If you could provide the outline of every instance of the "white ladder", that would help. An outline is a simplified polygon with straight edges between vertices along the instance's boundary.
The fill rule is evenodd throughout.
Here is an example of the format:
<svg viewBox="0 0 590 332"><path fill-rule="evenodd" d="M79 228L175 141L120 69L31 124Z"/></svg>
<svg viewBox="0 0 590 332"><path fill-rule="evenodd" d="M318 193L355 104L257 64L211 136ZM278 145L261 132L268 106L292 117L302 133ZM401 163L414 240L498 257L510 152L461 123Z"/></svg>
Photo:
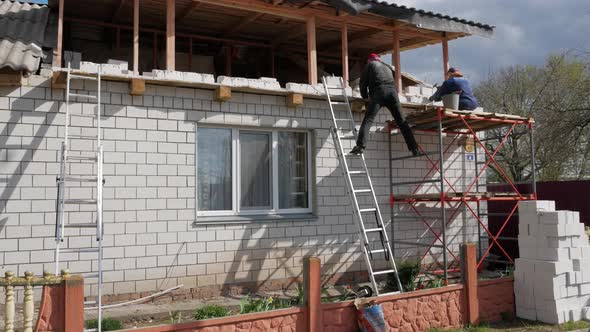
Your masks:
<svg viewBox="0 0 590 332"><path fill-rule="evenodd" d="M402 287L385 226L374 189L363 154L353 155L345 152L342 140L352 140L356 142L358 134L343 79L339 78L338 84L328 84L337 78L323 77L322 80L333 123L330 132L336 148L342 172L346 180L347 190L352 202L354 212L359 230L359 236L373 290L376 295L387 295L402 292ZM381 292L376 281L376 276L393 274L399 291L385 293ZM375 258L378 254L386 260L388 267L381 270L375 270ZM365 177L368 188L356 188L353 182L352 177ZM362 165L359 169L353 171L349 165L349 158L357 158ZM364 216L374 214L376 223L373 227L367 227ZM329 91L339 91L343 97L344 101L333 101ZM346 118L337 118L334 107L339 107L347 113ZM369 195L370 204L359 202L358 195ZM378 241L372 241L368 234L378 234ZM350 124L349 129L342 127L342 124ZM344 134L343 130L351 131L351 134ZM378 247L374 247L376 242Z"/></svg>
<svg viewBox="0 0 590 332"><path fill-rule="evenodd" d="M87 76L72 74L70 62L68 65L66 75L65 108L65 123L64 140L61 147L60 175L57 179L56 226L55 238L56 242L55 259L55 268L56 274L60 272L60 254L78 254L78 257L96 252L98 261L98 273L82 273L85 279L97 279L97 295L95 301L86 301L84 306L90 306L98 310L97 329L87 330L101 332L102 313L103 255L103 225L102 214L103 192L103 148L101 138L101 76L99 68L96 74ZM66 223L65 216L66 211L77 212L69 208L69 206L95 206L92 211L81 210L85 212L95 213L95 220L81 221L73 221L71 215ZM69 239L79 236L87 236L83 229L95 229L96 233L89 247L63 248L65 239ZM97 82L96 95L71 93L71 80L85 80ZM80 113L72 113L70 109L72 99L82 102L95 102L94 114L83 114L84 107L80 105ZM90 118L95 128L81 127L79 132L75 134L71 133L71 117ZM70 174L72 165L90 164L92 169L89 174L77 175ZM92 198L71 197L71 188L90 188ZM80 146L84 147L72 153L71 146L77 140L84 140ZM66 234L66 228L78 230L75 234ZM95 186L83 186L88 183L95 184ZM67 186L74 182L77 186ZM90 134L83 132L83 130L89 130ZM94 260L93 255L87 260ZM90 147L86 150L85 143Z"/></svg>

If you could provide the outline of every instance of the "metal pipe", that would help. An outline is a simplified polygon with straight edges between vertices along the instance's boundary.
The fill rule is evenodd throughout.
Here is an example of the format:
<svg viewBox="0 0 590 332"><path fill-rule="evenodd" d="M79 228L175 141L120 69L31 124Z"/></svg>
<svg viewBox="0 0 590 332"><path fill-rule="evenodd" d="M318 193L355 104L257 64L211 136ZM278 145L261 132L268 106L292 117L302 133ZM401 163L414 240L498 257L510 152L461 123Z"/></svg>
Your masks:
<svg viewBox="0 0 590 332"><path fill-rule="evenodd" d="M518 241L518 238L510 237L498 237L494 239L498 240L513 241ZM481 238L492 238L491 236L487 235L482 235Z"/></svg>
<svg viewBox="0 0 590 332"><path fill-rule="evenodd" d="M481 228L479 224L477 225L478 233L478 258L481 257L482 251L482 242L481 244L482 235ZM478 165L479 165L478 160L478 155L477 146L474 141L473 147L474 145L474 160L475 174L479 174ZM479 220L482 216L481 211L481 206L480 201L476 201L477 209L476 209ZM476 191L479 192L480 188L480 186L479 181L476 181Z"/></svg>
<svg viewBox="0 0 590 332"><path fill-rule="evenodd" d="M422 153L418 155L414 155L406 156L401 157L391 158L392 161L404 160L409 159L418 158L429 155L434 155L439 153L437 152L428 152L426 153Z"/></svg>
<svg viewBox="0 0 590 332"><path fill-rule="evenodd" d="M435 178L433 179L425 180L413 181L397 182L390 184L393 186L400 185L398 186L406 185L419 184L428 183L432 183L439 182L439 181L443 182L445 181L441 178Z"/></svg>
<svg viewBox="0 0 590 332"><path fill-rule="evenodd" d="M443 270L445 284L448 284L448 260L446 246L447 248L446 229L446 221L445 198L445 188L444 177L445 179L444 166L443 138L442 115L442 108L438 108L438 129L439 151L440 168L439 169L440 175L441 209L442 231L442 239L443 245L446 249L443 249L443 256L444 272Z"/></svg>
<svg viewBox="0 0 590 332"><path fill-rule="evenodd" d="M393 177L393 173L392 150L392 137L391 133L388 133L388 145L389 165L390 193L390 197L393 197L394 193L393 192L393 182L392 184ZM391 231L392 246L391 250L393 255L392 260L395 256L395 242L394 219L394 201L391 201L390 208Z"/></svg>
<svg viewBox="0 0 590 332"><path fill-rule="evenodd" d="M429 244L417 242L408 241L398 240L396 241L391 241L394 243L402 244L407 245L411 245L421 247L425 247L432 248L430 247L439 248L444 248L444 246L443 245Z"/></svg>
<svg viewBox="0 0 590 332"><path fill-rule="evenodd" d="M536 177L535 156L534 134L534 132L533 123L529 123L529 133L531 152L531 181L533 192L535 199L537 198Z"/></svg>

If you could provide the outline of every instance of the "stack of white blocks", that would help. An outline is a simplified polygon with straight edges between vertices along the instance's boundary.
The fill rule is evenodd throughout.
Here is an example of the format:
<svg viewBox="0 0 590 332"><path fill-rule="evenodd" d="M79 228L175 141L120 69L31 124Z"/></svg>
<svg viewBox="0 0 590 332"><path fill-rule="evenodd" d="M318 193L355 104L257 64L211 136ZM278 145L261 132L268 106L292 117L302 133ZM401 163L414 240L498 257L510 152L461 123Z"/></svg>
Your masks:
<svg viewBox="0 0 590 332"><path fill-rule="evenodd" d="M590 318L590 247L588 237L585 232L584 224L579 222L579 212L565 211L555 211L555 201L527 201L519 203L519 232L518 241L520 253L520 258L515 261L515 291L516 315L521 318L555 324L560 324L570 320L574 321Z"/></svg>

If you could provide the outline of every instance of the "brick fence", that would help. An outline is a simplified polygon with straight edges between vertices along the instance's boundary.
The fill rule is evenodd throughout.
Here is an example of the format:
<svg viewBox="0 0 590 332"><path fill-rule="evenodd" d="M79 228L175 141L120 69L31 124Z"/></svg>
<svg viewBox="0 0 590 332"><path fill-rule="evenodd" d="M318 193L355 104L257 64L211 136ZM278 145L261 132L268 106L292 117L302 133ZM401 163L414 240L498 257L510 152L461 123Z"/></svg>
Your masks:
<svg viewBox="0 0 590 332"><path fill-rule="evenodd" d="M464 261L464 279L462 284L379 297L374 300L382 305L385 319L390 331L394 332L411 331L425 331L431 328L455 328L465 324L476 324L481 321L496 321L502 319L504 314L514 315L513 278L478 281L475 254L475 244L463 245ZM135 329L128 331L147 332L244 332L269 331L286 332L292 331L327 332L357 332L356 309L352 300L336 303L321 303L321 285L320 260L316 258L307 258L305 268L305 306L251 314L232 316L186 323L165 325ZM60 292L44 292L46 296L39 315L46 322L58 317L67 320L67 316L83 317L83 306L81 297L77 312L59 310L64 298ZM80 282L76 287L81 291L84 285Z"/></svg>

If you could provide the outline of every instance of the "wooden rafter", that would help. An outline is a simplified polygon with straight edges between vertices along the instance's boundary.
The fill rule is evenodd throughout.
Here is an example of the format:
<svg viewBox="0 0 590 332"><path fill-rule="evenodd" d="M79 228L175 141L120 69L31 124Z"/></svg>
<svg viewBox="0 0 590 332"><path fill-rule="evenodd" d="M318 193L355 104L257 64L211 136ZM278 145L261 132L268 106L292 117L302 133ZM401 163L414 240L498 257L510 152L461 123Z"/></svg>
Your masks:
<svg viewBox="0 0 590 332"><path fill-rule="evenodd" d="M255 12L248 15L244 17L236 24L231 27L222 34L222 37L225 37L230 36L234 34L238 31L245 27L248 24L253 22L265 14L263 13L259 13Z"/></svg>
<svg viewBox="0 0 590 332"><path fill-rule="evenodd" d="M176 14L176 21L177 23L181 22L187 17L202 4L201 2L197 1L193 1L182 9Z"/></svg>

